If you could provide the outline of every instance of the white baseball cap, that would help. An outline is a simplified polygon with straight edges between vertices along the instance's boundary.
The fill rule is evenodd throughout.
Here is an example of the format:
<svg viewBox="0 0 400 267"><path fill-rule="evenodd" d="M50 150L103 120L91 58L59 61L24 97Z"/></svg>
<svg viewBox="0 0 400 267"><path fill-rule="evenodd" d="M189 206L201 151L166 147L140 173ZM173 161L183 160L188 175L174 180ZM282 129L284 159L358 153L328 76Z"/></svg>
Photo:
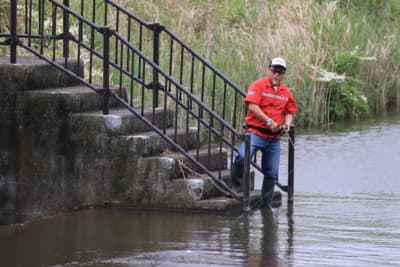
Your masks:
<svg viewBox="0 0 400 267"><path fill-rule="evenodd" d="M270 63L269 66L272 67L281 67L285 69L286 71L286 63L284 59L280 58L273 58Z"/></svg>

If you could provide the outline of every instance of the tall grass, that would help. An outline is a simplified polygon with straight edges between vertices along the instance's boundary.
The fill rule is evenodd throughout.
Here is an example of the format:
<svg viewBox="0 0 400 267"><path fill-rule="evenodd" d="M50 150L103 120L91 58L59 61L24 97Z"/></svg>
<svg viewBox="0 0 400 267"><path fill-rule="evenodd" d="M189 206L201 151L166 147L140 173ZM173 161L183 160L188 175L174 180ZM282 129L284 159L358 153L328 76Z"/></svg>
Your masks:
<svg viewBox="0 0 400 267"><path fill-rule="evenodd" d="M397 0L344 0L340 1L318 0L226 0L137 0L133 1L119 0L119 3L148 22L159 22L169 28L244 90L255 80L265 75L269 60L277 56L284 57L288 64L288 71L285 78L285 83L293 92L297 100L300 112L296 116L296 124L305 127L328 126L334 119L354 119L371 114L380 114L395 110L400 112L400 77L399 73L400 47L400 6ZM338 116L334 108L338 106L334 101L344 101L349 104L344 106L344 115ZM343 81L335 79L334 75L329 79L320 80L327 73L334 73L347 76ZM360 112L357 106L360 101L366 103L370 112ZM0 2L0 13L4 14L8 7L7 2ZM2 14L0 27L7 32L8 25ZM72 0L71 5L79 5L80 1ZM3 55L8 52L2 46L0 51ZM101 37L96 42L95 46L101 46ZM99 11L97 21L101 24L101 16ZM358 64L351 64L356 57ZM77 29L77 21L71 31ZM90 33L83 32L84 39ZM101 72L95 75L101 80ZM109 20L116 19L111 13ZM212 83L210 78L205 84ZM145 38L151 38L147 32ZM99 10L104 7L99 3ZM228 95L227 102L232 101ZM244 116L242 109L240 116ZM81 57L85 60L86 54Z"/></svg>
<svg viewBox="0 0 400 267"><path fill-rule="evenodd" d="M148 21L160 22L172 30L235 82L245 90L252 81L265 75L268 62L272 57L281 56L287 59L289 68L284 82L292 89L301 110L296 117L296 124L308 127L328 126L330 121L335 118L332 114L331 86L337 87L338 81L320 81L323 71L336 72L338 67L335 58L348 55L353 55L361 58L355 77L355 90L365 97L372 114L383 113L392 110L400 111L400 76L398 75L400 54L399 45L400 41L399 26L400 8L397 0L381 1L377 0L339 1L307 0L265 1L259 0L205 1L183 0L140 0L136 1L119 1L131 10ZM358 118L364 114L357 114L356 109L349 109L345 118Z"/></svg>

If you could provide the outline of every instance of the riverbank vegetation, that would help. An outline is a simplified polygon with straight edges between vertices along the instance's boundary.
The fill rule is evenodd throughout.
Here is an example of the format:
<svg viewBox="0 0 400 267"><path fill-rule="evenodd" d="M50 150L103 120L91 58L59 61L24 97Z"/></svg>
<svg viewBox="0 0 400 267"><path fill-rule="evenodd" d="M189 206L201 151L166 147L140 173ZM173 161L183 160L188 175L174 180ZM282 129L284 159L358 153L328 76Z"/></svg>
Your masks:
<svg viewBox="0 0 400 267"><path fill-rule="evenodd" d="M397 0L268 0L141 0L133 1L119 0L119 3L149 23L158 22L166 26L245 91L251 82L265 75L269 60L273 57L279 56L287 59L288 69L284 83L293 91L298 103L300 112L296 116L296 125L303 127L329 127L330 123L337 120L354 119L383 114L392 111L400 112L400 77L399 73L400 51L400 6ZM78 4L82 1L71 1L71 5ZM3 2L2 14L7 12ZM3 21L0 26L6 28L7 24ZM100 38L97 43L103 44ZM2 54L6 53L3 46ZM102 9L101 3L97 8ZM77 32L78 25L74 25Z"/></svg>
<svg viewBox="0 0 400 267"><path fill-rule="evenodd" d="M276 55L286 58L289 66L285 82L292 90L298 101L300 111L296 118L296 124L305 127L328 127L333 120L356 119L390 111L400 111L400 79L399 70L400 50L400 7L397 0L345 0L339 1L317 0L268 0L206 0L202 1L192 0L139 0L137 1L118 1L149 22L159 22L165 25L212 63L234 82L245 90L252 81L265 75L266 68L270 59Z"/></svg>

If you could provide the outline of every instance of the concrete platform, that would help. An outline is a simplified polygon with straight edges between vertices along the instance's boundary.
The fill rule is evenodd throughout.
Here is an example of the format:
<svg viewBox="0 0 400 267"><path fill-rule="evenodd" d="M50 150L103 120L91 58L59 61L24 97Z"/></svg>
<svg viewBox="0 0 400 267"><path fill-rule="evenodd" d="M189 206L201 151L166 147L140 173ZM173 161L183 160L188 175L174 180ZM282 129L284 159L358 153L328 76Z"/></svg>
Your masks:
<svg viewBox="0 0 400 267"><path fill-rule="evenodd" d="M165 206L147 204L143 204L139 205L135 203L126 203L115 201L117 202L106 203L107 206L117 208L125 208L139 210L158 210L181 211L185 212L208 213L238 213L242 212L242 202L231 198L225 197L217 197L203 200L193 201L185 203L180 203L177 205L166 204ZM260 208L261 190L255 190L250 192L250 206L252 210ZM281 201L282 197L280 190L274 192L272 207L280 207L282 203Z"/></svg>

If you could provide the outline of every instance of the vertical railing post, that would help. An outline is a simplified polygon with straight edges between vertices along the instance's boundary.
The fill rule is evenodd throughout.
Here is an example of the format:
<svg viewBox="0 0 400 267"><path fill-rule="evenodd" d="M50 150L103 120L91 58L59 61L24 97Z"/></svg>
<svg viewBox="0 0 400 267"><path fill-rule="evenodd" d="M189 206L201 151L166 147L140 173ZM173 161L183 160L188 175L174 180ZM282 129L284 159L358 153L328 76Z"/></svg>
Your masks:
<svg viewBox="0 0 400 267"><path fill-rule="evenodd" d="M251 134L247 133L244 135L245 149L244 165L243 174L243 192L242 207L242 211L246 211L246 212L251 210L250 205L250 165L251 161L250 156L250 135Z"/></svg>
<svg viewBox="0 0 400 267"><path fill-rule="evenodd" d="M69 14L65 9L63 12L63 56L66 61L69 57ZM65 6L69 7L69 0L64 0L63 3Z"/></svg>
<svg viewBox="0 0 400 267"><path fill-rule="evenodd" d="M108 2L109 1L105 0L104 5L104 26L107 26L108 22Z"/></svg>
<svg viewBox="0 0 400 267"><path fill-rule="evenodd" d="M108 27L101 27L99 31L104 34L103 35L103 115L108 115L109 113L109 106L110 88L109 79L110 73L110 69L109 65L110 61L110 38L112 34L112 30Z"/></svg>
<svg viewBox="0 0 400 267"><path fill-rule="evenodd" d="M15 64L16 63L17 45L17 0L11 0L11 34L10 53L10 62L11 64Z"/></svg>
<svg viewBox="0 0 400 267"><path fill-rule="evenodd" d="M294 199L293 194L294 196L294 151L295 133L295 129L294 127L290 127L289 134L289 145L288 150L289 148L288 155L288 204L293 204Z"/></svg>
<svg viewBox="0 0 400 267"><path fill-rule="evenodd" d="M153 37L153 61L158 67L159 65L159 61L160 41L160 34L162 30L163 27L158 23L154 23L153 25L152 23ZM153 69L153 107L158 107L159 103L158 102L159 79L159 74L157 69Z"/></svg>

